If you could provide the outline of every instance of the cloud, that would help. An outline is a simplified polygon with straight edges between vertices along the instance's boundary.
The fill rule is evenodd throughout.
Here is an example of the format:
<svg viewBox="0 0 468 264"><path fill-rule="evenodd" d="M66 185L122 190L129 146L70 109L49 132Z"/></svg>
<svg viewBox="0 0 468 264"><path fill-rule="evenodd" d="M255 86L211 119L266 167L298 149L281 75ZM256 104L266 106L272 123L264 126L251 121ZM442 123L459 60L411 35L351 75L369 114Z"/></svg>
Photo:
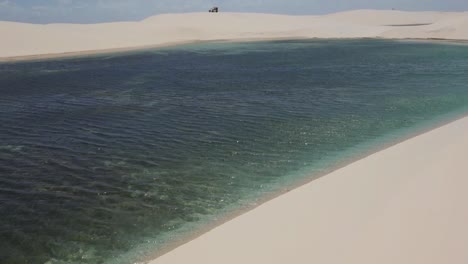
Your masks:
<svg viewBox="0 0 468 264"><path fill-rule="evenodd" d="M71 5L73 2L73 0L57 0L60 5Z"/></svg>
<svg viewBox="0 0 468 264"><path fill-rule="evenodd" d="M11 3L9 0L2 0L4 1L0 1L0 8L4 8L12 4Z"/></svg>

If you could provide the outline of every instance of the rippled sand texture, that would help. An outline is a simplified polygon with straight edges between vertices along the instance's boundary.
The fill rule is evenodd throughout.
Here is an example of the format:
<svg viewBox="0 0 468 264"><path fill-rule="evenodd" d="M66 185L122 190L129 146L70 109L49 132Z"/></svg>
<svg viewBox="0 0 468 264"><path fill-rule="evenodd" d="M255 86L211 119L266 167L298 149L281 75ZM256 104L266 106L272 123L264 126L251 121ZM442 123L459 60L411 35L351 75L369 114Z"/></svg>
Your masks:
<svg viewBox="0 0 468 264"><path fill-rule="evenodd" d="M323 172L344 160L361 155L370 149L391 143L419 129L467 112L468 98L468 51L462 46L365 40L361 41L286 41L243 44L205 44L119 55L37 62L0 64L0 263L127 263L148 253L153 253L169 240L185 238L185 232L222 216L225 212L254 204L257 198L276 193L286 186Z"/></svg>

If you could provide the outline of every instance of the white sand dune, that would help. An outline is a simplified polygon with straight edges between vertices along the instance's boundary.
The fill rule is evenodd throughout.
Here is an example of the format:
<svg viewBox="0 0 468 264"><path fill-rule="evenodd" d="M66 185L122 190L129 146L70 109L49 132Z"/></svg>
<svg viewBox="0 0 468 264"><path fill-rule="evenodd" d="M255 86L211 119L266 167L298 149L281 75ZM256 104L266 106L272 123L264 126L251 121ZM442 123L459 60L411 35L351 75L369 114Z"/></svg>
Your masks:
<svg viewBox="0 0 468 264"><path fill-rule="evenodd" d="M468 227L468 194L466 190L468 186L468 117L406 141L356 162L268 202L251 211L232 220L155 260L149 264L169 264L192 263L217 264L261 263L276 264L292 263L349 264L420 264L442 263L461 264L468 263Z"/></svg>
<svg viewBox="0 0 468 264"><path fill-rule="evenodd" d="M31 56L38 55L55 56L62 53L73 53L82 52L93 53L105 51L125 50L153 46L163 46L196 41L225 40L242 40L288 38L391 38L402 39L407 38L468 40L468 12L411 12L367 10L352 11L320 16L296 16L244 13L192 13L159 15L151 17L139 22L125 22L94 24L54 24L42 25L8 22L0 22L0 35L3 39L0 43L0 59L5 60L12 57Z"/></svg>
<svg viewBox="0 0 468 264"><path fill-rule="evenodd" d="M468 161L468 117L404 142L354 163L270 201L224 224L151 262L157 264L203 263L207 264L252 263L321 263L392 264L439 263L468 264L468 205ZM225 13L212 14L206 13L175 14L154 16L139 22L127 22L86 25L62 24L38 25L0 21L0 60L10 60L16 57L71 55L66 53L112 51L196 41L292 38L407 38L468 40L468 13L415 12L359 10L321 16L292 16L259 14Z"/></svg>

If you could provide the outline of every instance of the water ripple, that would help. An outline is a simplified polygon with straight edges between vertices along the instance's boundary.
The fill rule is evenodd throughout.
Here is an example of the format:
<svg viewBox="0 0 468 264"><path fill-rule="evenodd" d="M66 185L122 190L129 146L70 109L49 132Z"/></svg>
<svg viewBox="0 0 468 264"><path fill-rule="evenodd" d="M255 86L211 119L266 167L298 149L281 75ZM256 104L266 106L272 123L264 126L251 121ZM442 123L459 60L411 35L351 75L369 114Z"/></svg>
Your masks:
<svg viewBox="0 0 468 264"><path fill-rule="evenodd" d="M216 217L227 209L255 203L254 198L281 188L281 184L302 179L304 172L319 172L346 156L342 153L363 151L360 145L400 133L445 114L467 111L468 55L464 47L427 44L361 40L357 41L296 41L222 45L213 44L105 57L8 64L0 64L0 222L0 263L130 263L141 253L141 244L151 244L153 250L168 238L179 238L184 227ZM120 255L130 251L128 258Z"/></svg>

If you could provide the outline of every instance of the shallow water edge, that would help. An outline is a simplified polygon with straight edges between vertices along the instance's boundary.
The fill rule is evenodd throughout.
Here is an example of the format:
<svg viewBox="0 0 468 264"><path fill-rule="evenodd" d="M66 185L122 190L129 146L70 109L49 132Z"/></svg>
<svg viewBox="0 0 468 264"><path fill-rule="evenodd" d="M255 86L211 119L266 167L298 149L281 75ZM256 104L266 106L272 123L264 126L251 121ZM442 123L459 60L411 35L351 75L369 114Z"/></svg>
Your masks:
<svg viewBox="0 0 468 264"><path fill-rule="evenodd" d="M468 45L468 40L446 39L432 39L410 38L399 39L397 38L380 38L382 37L370 38L366 37L362 38L316 38L302 37L298 37L256 38L222 39L204 40L193 40L172 42L161 44L135 47L117 48L97 50L80 51L63 53L45 54L30 55L10 57L0 57L0 63L29 62L63 59L94 58L102 56L115 55L120 55L124 56L138 52L150 51L158 49L175 47L196 44L210 44L233 43L265 42L280 41L319 40L382 40L408 42L415 42L430 43L434 44L438 43L443 44Z"/></svg>
<svg viewBox="0 0 468 264"><path fill-rule="evenodd" d="M168 240L152 254L148 254L140 258L133 258L138 260L133 264L146 264L200 237L214 229L224 224L261 206L266 203L275 199L298 188L313 182L334 172L377 153L410 140L414 138L430 132L468 117L468 108L461 112L459 111L442 116L410 129L404 129L399 137L394 136L388 141L383 140L385 144L379 144L380 139L373 142L368 142L359 146L361 151L342 159L338 158L334 164L321 172L308 174L305 178L294 182L288 182L281 186L275 186L267 195L255 197L254 202L239 208L232 208L224 210L224 213L213 218L214 220L202 223L196 223L195 226L187 227L182 230L182 235L175 240ZM135 254L135 251L129 254Z"/></svg>

